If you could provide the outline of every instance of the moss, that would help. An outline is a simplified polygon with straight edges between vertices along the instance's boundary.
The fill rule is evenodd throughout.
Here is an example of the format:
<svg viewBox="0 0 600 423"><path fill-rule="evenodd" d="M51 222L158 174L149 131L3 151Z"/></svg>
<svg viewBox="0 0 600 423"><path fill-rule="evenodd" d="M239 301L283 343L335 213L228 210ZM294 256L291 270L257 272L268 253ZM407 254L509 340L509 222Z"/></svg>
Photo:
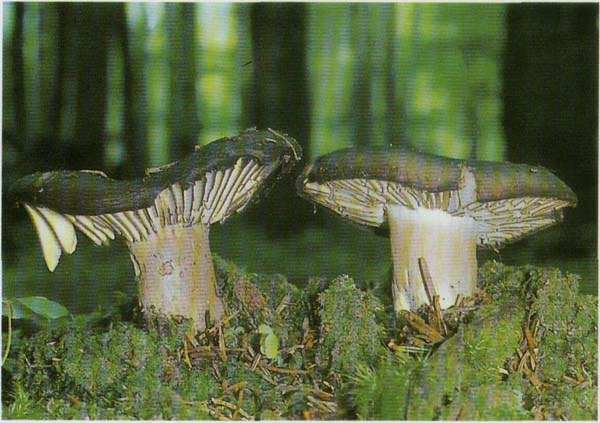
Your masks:
<svg viewBox="0 0 600 423"><path fill-rule="evenodd" d="M382 306L375 297L358 289L351 278L347 276L341 276L333 280L328 288L320 294L318 299L320 307L320 337L317 355L317 362L333 371L352 375L358 363L374 364L383 353L384 327L377 322L376 315L382 311Z"/></svg>
<svg viewBox="0 0 600 423"><path fill-rule="evenodd" d="M196 337L197 350L189 342L189 322L176 322L153 315L143 324L80 316L60 326L40 328L10 356L15 364L11 373L11 398L5 397L5 417L13 418L68 419L149 419L300 418L310 407L308 399L319 385L320 370L314 367L314 343L303 343L306 334L314 331L305 324L306 308L306 295L280 275L247 274L232 264L216 257L220 294L225 298L230 318L219 331L204 333ZM271 358L259 355L261 334L258 329L262 324L268 326L279 343L277 355Z"/></svg>
<svg viewBox="0 0 600 423"><path fill-rule="evenodd" d="M480 284L485 290L483 305L441 345L418 352L407 348L386 349L385 344L395 333L385 333L384 322L388 319L378 298L357 288L352 279L344 275L330 281L313 277L302 291L287 281L282 275L251 275L216 257L219 286L231 318L220 328L195 338L200 345L191 352L188 323L153 318L144 326L114 318L80 317L15 337L15 346L10 356L8 394L3 396L3 416L8 418L41 419L253 419L343 418L432 420L437 419L506 420L540 418L596 419L597 411L597 297L577 295L577 277L554 270L526 266L515 268L492 262L481 267ZM276 354L260 354L265 325L277 340ZM535 350L534 356L524 338L524 327L531 330ZM518 370L524 356L535 365L532 369Z"/></svg>
<svg viewBox="0 0 600 423"><path fill-rule="evenodd" d="M494 260L490 260L479 267L478 274L478 285L486 294L490 296L493 301L512 297L513 301L524 301L523 290L529 268L527 266L521 267L514 267L505 265Z"/></svg>
<svg viewBox="0 0 600 423"><path fill-rule="evenodd" d="M460 402L445 406L440 413L440 418L444 420L487 420L491 419L500 420L522 420L531 419L531 412L523 408L523 395L522 388L518 380L511 383L495 383L471 387L460 394Z"/></svg>
<svg viewBox="0 0 600 423"><path fill-rule="evenodd" d="M346 406L358 419L397 420L407 420L407 401L410 396L410 391L414 382L413 377L422 365L419 361L409 359L399 360L390 356L386 356L376 369L364 366L359 366L354 377L355 382L350 394L353 404Z"/></svg>
<svg viewBox="0 0 600 423"><path fill-rule="evenodd" d="M540 332L538 345L540 349L539 361L540 369L538 373L541 379L550 383L560 383L563 375L573 371L573 360L574 323L576 312L575 304L577 300L576 278L569 276L563 278L558 270L551 271L535 272L531 275L532 283L537 289L531 293L532 297L531 313L536 316L540 323Z"/></svg>
<svg viewBox="0 0 600 423"><path fill-rule="evenodd" d="M578 276L570 274L563 274L556 269L534 271L531 277L536 280L533 284L536 289L531 294L531 313L539 323L539 332L537 337L538 355L538 368L537 375L544 388L540 390L529 387L528 392L533 404L544 411L545 416L554 419L589 419L597 417L597 318L597 298L578 294Z"/></svg>
<svg viewBox="0 0 600 423"><path fill-rule="evenodd" d="M44 411L42 405L35 402L33 400L30 393L25 389L21 383L17 383L10 395L10 402L7 404L3 404L3 416L13 419L28 420L40 420L44 418Z"/></svg>
<svg viewBox="0 0 600 423"><path fill-rule="evenodd" d="M524 402L540 417L551 419L597 419L597 326L598 306L597 297L579 294L579 276L567 273L563 274L560 270L527 266L516 268L493 262L484 265L481 272L483 285L495 298L512 296L513 302L526 305L526 320L522 325L528 325L535 338L535 367L531 380L523 380Z"/></svg>
<svg viewBox="0 0 600 423"><path fill-rule="evenodd" d="M597 416L597 367L597 297L578 295L577 277L552 269L543 269L527 266L517 268L491 262L480 268L480 286L484 288L489 300L476 312L473 321L459 327L458 332L437 349L424 356L392 360L386 359L376 368L359 369L351 395L355 414L358 418L428 420L519 420L537 418L561 418L595 420ZM539 319L540 330L536 332L537 364L532 376L512 369L511 364L516 358L517 351L524 343L523 328ZM569 377L575 382L567 384L565 377Z"/></svg>
<svg viewBox="0 0 600 423"><path fill-rule="evenodd" d="M29 400L44 410L43 418L50 419L74 418L109 419L133 418L137 419L208 418L194 402L205 401L215 385L207 373L196 369L187 369L179 364L174 352L180 349L187 329L186 325L172 325L168 337L152 328L146 331L127 323L119 323L105 331L89 327L86 323L78 324L74 323L58 328L43 330L33 336L20 353L19 367L15 380L15 392L24 391L29 393ZM13 408L14 415L9 411L9 417L16 418L21 414Z"/></svg>
<svg viewBox="0 0 600 423"><path fill-rule="evenodd" d="M573 327L572 336L573 342L572 347L574 356L579 358L579 362L588 374L588 379L598 374L598 356L597 358L598 346L597 330L598 324L598 298L590 295L579 295L575 304L576 312L573 321Z"/></svg>
<svg viewBox="0 0 600 423"><path fill-rule="evenodd" d="M294 285L288 282L284 276L279 274L267 275L250 274L243 271L232 263L216 257L215 262L225 301L228 315L237 315L230 326L241 328L247 325L257 330L262 323L270 327L277 336L282 346L291 346L302 341L302 316L306 313L303 293Z"/></svg>
<svg viewBox="0 0 600 423"><path fill-rule="evenodd" d="M512 410L520 407L518 395L514 395L514 387L508 386L504 383L502 369L505 363L511 356L520 338L520 325L524 310L516 310L506 303L483 306L472 322L459 328L458 332L427 359L419 369L411 376L414 383L405 407L407 417L412 420L428 420L440 418L449 419L458 416L469 419L476 418L486 400L488 409L496 408L501 414L491 415L499 419L509 418L513 414ZM510 410L510 415L502 414ZM519 417L523 418L526 413L522 413Z"/></svg>

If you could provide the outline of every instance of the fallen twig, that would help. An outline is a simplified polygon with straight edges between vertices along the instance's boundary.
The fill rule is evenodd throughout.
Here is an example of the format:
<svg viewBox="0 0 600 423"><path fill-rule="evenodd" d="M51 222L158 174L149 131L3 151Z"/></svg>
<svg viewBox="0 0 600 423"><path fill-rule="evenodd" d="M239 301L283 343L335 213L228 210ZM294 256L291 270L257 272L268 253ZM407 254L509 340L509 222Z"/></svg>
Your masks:
<svg viewBox="0 0 600 423"><path fill-rule="evenodd" d="M428 268L427 263L424 257L418 257L418 264L426 294L427 294L429 304L433 304L433 299L437 294L433 282L431 275Z"/></svg>

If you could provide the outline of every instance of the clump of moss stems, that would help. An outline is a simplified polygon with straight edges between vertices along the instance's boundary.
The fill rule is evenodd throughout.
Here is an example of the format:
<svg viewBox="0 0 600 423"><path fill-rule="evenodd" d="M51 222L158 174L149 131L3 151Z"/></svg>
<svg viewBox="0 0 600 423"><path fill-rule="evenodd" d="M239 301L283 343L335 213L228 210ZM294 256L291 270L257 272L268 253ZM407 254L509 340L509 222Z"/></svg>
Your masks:
<svg viewBox="0 0 600 423"><path fill-rule="evenodd" d="M522 419L545 418L591 419L596 417L596 298L577 294L577 276L529 266L514 268L491 262L479 269L480 290L474 298L459 298L453 307L442 311L436 304L436 292L430 292L432 305L398 315L373 292L359 287L348 275L329 280L311 277L302 290L289 283L283 275L252 275L215 256L218 287L222 289L227 318L197 334L188 321L162 317L124 319L118 312L70 317L27 334L15 330L12 347L4 369L3 411L6 418L49 419L323 419L340 418L428 420L437 419ZM423 281L428 279L426 263L421 263Z"/></svg>

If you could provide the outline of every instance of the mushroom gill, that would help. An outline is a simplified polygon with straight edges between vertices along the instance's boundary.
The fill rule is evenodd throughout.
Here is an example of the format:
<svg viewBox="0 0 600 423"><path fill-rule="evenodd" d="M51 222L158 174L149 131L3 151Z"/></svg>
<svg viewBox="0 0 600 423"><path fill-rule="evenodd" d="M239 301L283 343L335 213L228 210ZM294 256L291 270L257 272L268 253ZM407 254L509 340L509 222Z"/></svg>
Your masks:
<svg viewBox="0 0 600 423"><path fill-rule="evenodd" d="M469 161L448 158L420 152L405 146L378 147L352 148L336 151L321 157L307 166L297 180L297 189L300 195L331 210L338 215L358 224L372 228L390 238L394 276L393 289L395 310L414 310L422 304L431 302L432 293L428 293L420 262L426 262L434 283L433 294L438 295L443 309L453 305L458 296L470 296L475 292L477 271L476 247L497 248L557 223L562 219L562 209L576 206L577 200L573 191L545 168L505 162Z"/></svg>
<svg viewBox="0 0 600 423"><path fill-rule="evenodd" d="M237 137L219 139L195 151L187 158L147 172L145 177L129 181L116 181L97 171L61 171L33 174L18 180L11 188L11 196L28 211L36 229L48 269L54 272L63 251L72 255L77 245L76 228L97 245L105 245L118 236L124 238L129 250L138 284L139 300L145 310L153 309L168 315L179 315L193 319L198 330L205 327L207 311L212 322L221 319L226 311L216 289L216 279L210 251L209 233L210 225L224 222L232 215L245 209L267 185L292 168L301 156L301 150L295 140L274 130L260 131L252 129L243 132Z"/></svg>

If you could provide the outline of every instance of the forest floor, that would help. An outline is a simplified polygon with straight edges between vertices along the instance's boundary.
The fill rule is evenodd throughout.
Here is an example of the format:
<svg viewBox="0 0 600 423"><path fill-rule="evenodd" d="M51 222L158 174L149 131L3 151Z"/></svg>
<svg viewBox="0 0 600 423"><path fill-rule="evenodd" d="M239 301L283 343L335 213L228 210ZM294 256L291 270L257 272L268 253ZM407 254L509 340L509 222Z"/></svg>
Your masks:
<svg viewBox="0 0 600 423"><path fill-rule="evenodd" d="M491 260L480 268L477 296L447 311L425 306L417 312L394 316L388 300L377 291L358 287L350 276L312 277L300 289L280 274L247 273L231 263L215 257L219 286L226 303L228 319L197 335L189 331L189 322L178 322L155 315L145 320L125 296L110 307L49 321L21 321L13 326L11 348L3 368L3 417L26 419L374 419L466 419L501 420L544 419L595 420L597 416L597 297L580 293L578 276L555 269L530 266L510 267Z"/></svg>

